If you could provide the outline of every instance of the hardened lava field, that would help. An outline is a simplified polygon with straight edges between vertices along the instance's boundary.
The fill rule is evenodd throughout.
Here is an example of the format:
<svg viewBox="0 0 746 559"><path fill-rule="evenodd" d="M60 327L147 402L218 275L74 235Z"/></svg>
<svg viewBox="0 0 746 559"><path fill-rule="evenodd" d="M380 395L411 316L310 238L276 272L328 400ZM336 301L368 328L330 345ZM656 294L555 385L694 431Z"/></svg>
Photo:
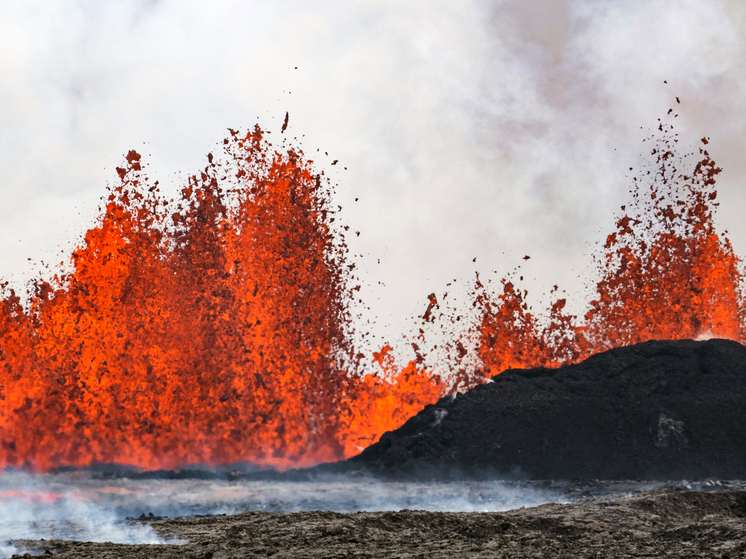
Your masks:
<svg viewBox="0 0 746 559"><path fill-rule="evenodd" d="M742 557L746 552L746 492L674 491L661 489L611 501L595 498L574 504L547 504L532 508L499 513L445 513L405 510L397 512L366 512L347 514L317 511L287 514L258 512L248 512L232 516L170 519L148 522L161 536L183 540L184 544L133 545L52 541L16 541L19 552L50 553L59 558L105 558L112 559L137 557L159 559L183 558L218 559L258 557L297 558L391 557L414 558L466 557L517 558L674 557Z"/></svg>

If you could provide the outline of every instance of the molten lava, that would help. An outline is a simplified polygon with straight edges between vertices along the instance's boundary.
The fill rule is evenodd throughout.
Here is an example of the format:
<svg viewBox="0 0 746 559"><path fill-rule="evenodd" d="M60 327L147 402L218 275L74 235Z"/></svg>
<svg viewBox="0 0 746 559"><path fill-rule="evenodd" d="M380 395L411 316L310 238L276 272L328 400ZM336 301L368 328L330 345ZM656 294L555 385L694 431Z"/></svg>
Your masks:
<svg viewBox="0 0 746 559"><path fill-rule="evenodd" d="M704 149L690 175L676 169L685 163L674 155L675 136L668 132L655 146L656 167L635 180L631 207L619 218L600 255L595 298L582 319L565 313L565 299L557 299L545 316L533 315L526 304L526 293L506 278L496 294L477 281L474 292L475 323L452 340L457 362L476 356L475 368L457 367L443 380L429 373L419 346L412 343L417 358L402 368L395 363L390 345L373 354L378 375L365 374L350 317L352 270L331 204L331 190L298 149L275 150L259 128L244 135L232 131L224 143L226 157L219 162L211 154L203 171L190 177L177 200L168 200L143 172L140 155L131 150L124 168L117 169L121 182L111 189L100 219L73 255L70 273L33 284L26 303L4 283L0 299L0 467L12 466L44 471L55 467L115 463L149 468L176 468L189 463L223 464L243 461L286 469L350 457L447 392L472 385L507 368L576 362L596 351L655 338L681 339L709 336L746 340L741 267L728 240L717 235L713 224L718 168ZM434 323L437 297L431 294L424 322Z"/></svg>
<svg viewBox="0 0 746 559"><path fill-rule="evenodd" d="M350 268L346 263L344 241L334 230L328 188L299 151L275 152L258 128L243 137L234 131L226 141L227 167L219 165L210 154L208 167L190 178L177 203L165 200L142 172L140 154L129 152L126 167L117 169L122 183L110 192L101 221L86 234L84 244L73 253L73 271L51 283L37 282L27 309L7 287L0 312L0 467L11 465L43 470L58 466L118 463L150 468L173 468L189 463L217 464L244 461L284 468L345 458L401 422L442 393L438 383L413 365L387 380L357 375L348 307Z"/></svg>
<svg viewBox="0 0 746 559"><path fill-rule="evenodd" d="M531 314L525 301L526 293L504 278L502 293L494 295L477 279L474 292L477 326L468 334L477 340L476 349L482 368L472 372L462 384L471 385L511 367L556 366L577 362L595 352L654 339L694 339L714 337L746 342L746 319L743 288L744 278L743 268L728 239L720 237L715 230L712 211L717 208L715 178L722 171L702 147L689 174L679 170L693 158L676 156L675 146L678 140L671 128L660 125L661 136L655 139L653 167L633 179L631 207L622 206L623 215L616 221L616 231L608 236L597 261L599 278L596 287L596 296L582 320L564 313L565 299L556 300L545 318Z"/></svg>

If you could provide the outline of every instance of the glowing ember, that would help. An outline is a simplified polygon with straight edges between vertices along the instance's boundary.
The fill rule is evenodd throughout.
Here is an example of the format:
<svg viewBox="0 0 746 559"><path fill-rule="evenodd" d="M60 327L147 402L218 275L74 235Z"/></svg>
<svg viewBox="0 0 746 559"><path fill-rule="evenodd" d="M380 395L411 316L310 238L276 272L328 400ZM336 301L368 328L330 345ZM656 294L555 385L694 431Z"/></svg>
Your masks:
<svg viewBox="0 0 746 559"><path fill-rule="evenodd" d="M366 374L356 347L349 306L354 290L345 241L335 226L329 188L298 149L275 151L258 128L244 136L232 131L226 141L224 163L208 155L209 166L189 179L178 200L168 201L143 173L140 155L131 150L125 168L117 169L122 183L110 191L101 219L73 255L71 273L32 285L27 305L5 284L0 303L0 464L44 471L54 467L117 463L150 468L175 468L190 463L221 464L245 461L283 469L350 457L445 393L472 385L507 368L575 362L596 351L655 338L681 339L711 336L745 340L741 268L728 240L717 235L713 223L718 169L704 149L689 176L675 168L687 162L674 156L675 135L666 131L655 147L656 167L635 179L632 208L619 218L600 255L595 299L583 319L564 313L566 300L557 298L546 315L532 315L516 282L504 278L500 292L492 293L477 279L473 295L477 321L449 341L455 365L447 383L428 373L420 345L412 343L416 358L404 367L395 364L390 345L374 354L375 375ZM422 326L434 323L439 299L431 293Z"/></svg>

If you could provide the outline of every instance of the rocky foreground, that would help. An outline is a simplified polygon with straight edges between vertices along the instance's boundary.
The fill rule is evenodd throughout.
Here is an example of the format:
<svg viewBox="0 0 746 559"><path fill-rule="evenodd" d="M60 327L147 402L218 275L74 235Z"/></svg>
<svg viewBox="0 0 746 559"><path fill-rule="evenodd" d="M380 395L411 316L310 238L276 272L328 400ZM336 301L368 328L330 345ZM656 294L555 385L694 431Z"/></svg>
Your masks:
<svg viewBox="0 0 746 559"><path fill-rule="evenodd" d="M380 441L347 462L328 466L340 470L360 469L383 477L512 477L520 479L640 479L671 480L716 478L723 479L746 479L746 347L736 342L716 339L705 341L652 341L599 353L580 363L556 369L541 368L505 371L488 382L454 398L444 398L423 410L397 430L383 434Z"/></svg>
<svg viewBox="0 0 746 559"><path fill-rule="evenodd" d="M20 557L25 553L51 555L62 558L175 558L216 559L262 557L290 558L397 557L405 558L472 557L508 558L663 557L677 558L708 557L728 558L746 557L746 491L713 492L703 491L675 491L660 489L610 501L595 498L569 505L553 504L501 513L442 513L418 511L359 513L304 512L288 514L251 512L231 516L174 518L147 522L165 539L177 538L187 543L179 545L137 545L52 541L14 541Z"/></svg>

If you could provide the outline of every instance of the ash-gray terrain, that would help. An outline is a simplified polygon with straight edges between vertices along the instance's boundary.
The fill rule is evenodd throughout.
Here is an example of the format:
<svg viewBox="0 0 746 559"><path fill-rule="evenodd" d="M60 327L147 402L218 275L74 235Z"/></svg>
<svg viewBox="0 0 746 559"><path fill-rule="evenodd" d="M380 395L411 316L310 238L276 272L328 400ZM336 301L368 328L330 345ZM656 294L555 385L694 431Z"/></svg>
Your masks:
<svg viewBox="0 0 746 559"><path fill-rule="evenodd" d="M22 553L44 554L64 558L172 558L219 559L256 557L299 558L397 557L406 558L476 557L493 558L596 558L659 557L682 558L705 557L732 558L746 556L746 492L742 490L723 492L659 489L609 501L599 497L589 498L573 504L550 503L531 508L503 512L471 513L415 511L339 513L320 511L277 513L253 511L231 516L193 517L135 522L148 525L165 540L179 543L129 545L123 544L57 541L12 541L20 558Z"/></svg>

